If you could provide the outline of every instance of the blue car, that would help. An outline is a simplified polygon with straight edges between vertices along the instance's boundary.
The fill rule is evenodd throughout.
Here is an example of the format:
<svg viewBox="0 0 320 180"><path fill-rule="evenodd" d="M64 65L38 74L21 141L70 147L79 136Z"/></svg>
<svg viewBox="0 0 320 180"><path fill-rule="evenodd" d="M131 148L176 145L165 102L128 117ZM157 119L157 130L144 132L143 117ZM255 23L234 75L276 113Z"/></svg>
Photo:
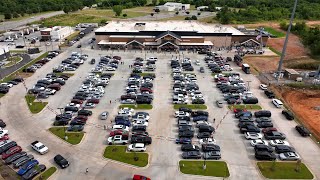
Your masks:
<svg viewBox="0 0 320 180"><path fill-rule="evenodd" d="M199 121L207 121L208 120L208 116L195 116L197 117L193 117L193 120L194 122Z"/></svg>
<svg viewBox="0 0 320 180"><path fill-rule="evenodd" d="M191 144L191 139L189 138L185 138L181 137L183 138L176 139L176 144Z"/></svg>
<svg viewBox="0 0 320 180"><path fill-rule="evenodd" d="M21 176L25 174L26 172L34 167L40 163L36 160L32 160L23 165L17 173L17 174Z"/></svg>
<svg viewBox="0 0 320 180"><path fill-rule="evenodd" d="M128 120L117 120L115 121L116 125L124 125L130 127L131 126L131 122Z"/></svg>

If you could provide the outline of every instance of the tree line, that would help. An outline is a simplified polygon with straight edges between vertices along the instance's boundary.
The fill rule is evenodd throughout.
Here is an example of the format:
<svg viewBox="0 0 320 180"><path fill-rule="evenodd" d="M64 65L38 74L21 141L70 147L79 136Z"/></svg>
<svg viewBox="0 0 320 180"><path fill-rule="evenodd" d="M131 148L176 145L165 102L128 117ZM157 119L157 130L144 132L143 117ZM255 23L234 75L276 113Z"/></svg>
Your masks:
<svg viewBox="0 0 320 180"><path fill-rule="evenodd" d="M96 3L96 0L0 0L0 14L4 14L6 20L7 19L16 18L20 16L24 16L26 14L38 13L42 12L51 11L56 11L63 10L67 13L72 11L76 11L86 6L91 6L91 5Z"/></svg>
<svg viewBox="0 0 320 180"><path fill-rule="evenodd" d="M320 54L320 28L318 27L308 27L305 22L298 22L294 24L293 23L291 30L292 33L296 34L300 37L303 44L310 49L312 55L317 56L319 56ZM280 24L280 28L286 31L288 28L288 23L283 22L281 23Z"/></svg>

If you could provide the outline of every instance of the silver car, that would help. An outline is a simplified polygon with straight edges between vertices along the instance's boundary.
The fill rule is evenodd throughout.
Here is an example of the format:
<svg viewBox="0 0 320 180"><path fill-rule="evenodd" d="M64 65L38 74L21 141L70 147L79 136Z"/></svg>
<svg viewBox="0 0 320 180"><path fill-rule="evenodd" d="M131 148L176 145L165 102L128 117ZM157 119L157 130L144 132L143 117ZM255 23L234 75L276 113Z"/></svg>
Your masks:
<svg viewBox="0 0 320 180"><path fill-rule="evenodd" d="M106 120L108 118L108 114L110 114L106 111L104 112L102 112L100 116L101 121L102 120Z"/></svg>
<svg viewBox="0 0 320 180"><path fill-rule="evenodd" d="M29 161L34 159L34 156L32 155L26 155L28 156L24 156L16 160L12 163L14 168L18 168L21 167L21 166Z"/></svg>

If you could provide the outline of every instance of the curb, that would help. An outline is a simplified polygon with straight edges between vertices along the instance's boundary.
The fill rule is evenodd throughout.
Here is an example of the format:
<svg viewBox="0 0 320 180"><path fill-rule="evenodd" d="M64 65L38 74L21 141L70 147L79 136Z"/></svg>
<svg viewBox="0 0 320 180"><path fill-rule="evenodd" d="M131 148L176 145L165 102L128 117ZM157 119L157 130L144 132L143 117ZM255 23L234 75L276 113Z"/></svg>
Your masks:
<svg viewBox="0 0 320 180"><path fill-rule="evenodd" d="M122 165L132 167L130 168L141 169L145 169L149 168L150 164L150 160L151 156L147 151L148 157L148 164L146 166L142 167L137 166L130 164L126 163L111 159L104 157L103 155L106 147L108 147L107 145L104 149L103 153L102 151L102 156L104 160L107 160L114 163Z"/></svg>

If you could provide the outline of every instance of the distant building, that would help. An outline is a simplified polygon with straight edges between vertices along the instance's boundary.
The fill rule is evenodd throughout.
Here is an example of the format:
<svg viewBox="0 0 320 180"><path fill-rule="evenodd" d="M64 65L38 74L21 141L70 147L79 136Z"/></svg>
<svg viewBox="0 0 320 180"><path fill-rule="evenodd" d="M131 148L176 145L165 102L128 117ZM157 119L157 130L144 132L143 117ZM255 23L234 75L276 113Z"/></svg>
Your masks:
<svg viewBox="0 0 320 180"><path fill-rule="evenodd" d="M7 46L0 46L0 61L6 59L9 55L9 47ZM3 65L1 62L0 63L1 64Z"/></svg>
<svg viewBox="0 0 320 180"><path fill-rule="evenodd" d="M200 6L196 8L198 12L199 11L204 10L209 8L207 7L209 6Z"/></svg>
<svg viewBox="0 0 320 180"><path fill-rule="evenodd" d="M60 26L53 26L55 27L45 29L40 31L41 35L41 39L46 41L49 40L60 40L64 39L73 33L74 31L71 27L67 26L64 27Z"/></svg>
<svg viewBox="0 0 320 180"><path fill-rule="evenodd" d="M189 10L190 8L190 4L186 4L171 2L167 2L163 5L155 6L155 9L159 9L161 11L178 11Z"/></svg>

